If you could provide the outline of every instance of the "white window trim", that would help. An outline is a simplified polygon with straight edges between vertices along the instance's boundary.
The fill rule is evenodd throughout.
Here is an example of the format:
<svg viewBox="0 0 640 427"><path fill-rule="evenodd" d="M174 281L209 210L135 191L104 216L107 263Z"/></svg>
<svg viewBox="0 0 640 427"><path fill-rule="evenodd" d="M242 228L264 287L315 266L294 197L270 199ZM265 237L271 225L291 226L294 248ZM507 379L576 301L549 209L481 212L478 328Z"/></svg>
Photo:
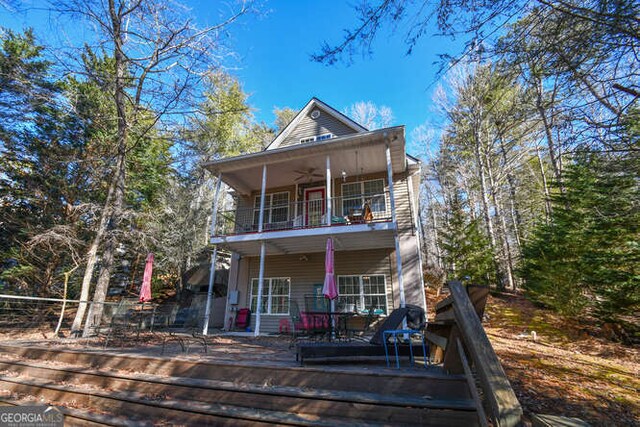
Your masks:
<svg viewBox="0 0 640 427"><path fill-rule="evenodd" d="M385 200L385 211L375 211L371 205L372 213L382 213L386 216L390 215L389 214L389 200L387 200L386 185L385 180L381 178L359 181L344 183L341 184L342 204L342 208L344 211L344 200L356 200L359 196L362 205L364 205L365 199L364 188L364 184L368 182L378 181L382 181L382 185L383 191L382 195ZM360 186L360 193L357 195L344 196L344 187L348 185L353 185L358 183ZM344 216L347 214L343 212Z"/></svg>
<svg viewBox="0 0 640 427"><path fill-rule="evenodd" d="M383 278L384 286L384 311L386 316L388 308L387 293L387 283L385 274L363 274L359 275L355 274L355 275L338 275L338 290L339 288L340 278L350 277L354 277L358 278L360 306L364 309L368 309L365 306L364 299L365 295L364 290L364 286L363 277L366 276L372 277L374 276ZM382 295L380 294L366 294L369 295Z"/></svg>
<svg viewBox="0 0 640 427"><path fill-rule="evenodd" d="M290 314L291 300L291 277L272 277L270 278L264 278L263 287L263 297L267 296L267 307L265 311L260 315L276 315L287 316ZM288 307L286 313L272 313L272 285L274 280L281 280L288 281L289 285L287 296L289 302ZM260 278L252 278L250 282L249 303L249 307L253 306L252 305L254 295L253 294L253 285L254 281L258 281ZM258 306L256 300L256 311Z"/></svg>
<svg viewBox="0 0 640 427"><path fill-rule="evenodd" d="M330 139L334 137L335 136L331 133L324 133L326 134L322 134L309 137L304 137L299 139L300 144L309 142L320 141Z"/></svg>
<svg viewBox="0 0 640 427"><path fill-rule="evenodd" d="M264 224L268 224L272 223L273 201L273 195L287 194L287 201L286 205L277 206L276 208L279 209L286 207L287 211L287 219L284 221L288 221L290 217L290 209L291 199L289 191L285 191L279 192L265 194L265 209ZM256 195L254 199L254 206L253 210L255 225L260 221L255 221L255 214L261 209L254 207L260 204L260 195ZM267 200L269 201L267 206Z"/></svg>

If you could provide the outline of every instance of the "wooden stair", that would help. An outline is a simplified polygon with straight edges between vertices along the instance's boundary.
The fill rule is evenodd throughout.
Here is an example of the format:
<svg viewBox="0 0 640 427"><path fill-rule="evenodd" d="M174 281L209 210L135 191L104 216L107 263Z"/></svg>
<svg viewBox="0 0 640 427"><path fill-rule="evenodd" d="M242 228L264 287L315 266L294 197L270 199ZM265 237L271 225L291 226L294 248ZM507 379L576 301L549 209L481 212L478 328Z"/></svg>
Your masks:
<svg viewBox="0 0 640 427"><path fill-rule="evenodd" d="M477 411L464 377L425 370L361 369L322 367L281 366L264 363L200 362L158 357L0 345L0 389L6 394L25 394L63 406L75 406L68 410L81 418L81 413L95 425L121 425L123 417L132 424L179 423L185 425L259 425L263 424L336 426L349 425L478 425ZM104 414L116 414L119 418L110 424Z"/></svg>

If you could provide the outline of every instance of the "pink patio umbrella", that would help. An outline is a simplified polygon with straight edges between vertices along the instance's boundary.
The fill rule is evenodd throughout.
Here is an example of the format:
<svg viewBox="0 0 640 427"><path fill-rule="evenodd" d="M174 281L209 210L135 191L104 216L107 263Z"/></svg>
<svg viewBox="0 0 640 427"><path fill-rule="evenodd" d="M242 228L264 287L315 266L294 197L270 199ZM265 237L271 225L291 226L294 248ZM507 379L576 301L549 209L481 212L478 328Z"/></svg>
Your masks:
<svg viewBox="0 0 640 427"><path fill-rule="evenodd" d="M334 273L334 252L333 241L330 236L327 241L325 260L325 277L323 289L323 295L331 301L330 311L335 313L335 304L334 300L338 297L338 291L335 280ZM332 315L330 321L331 322L332 338L334 335L335 323Z"/></svg>
<svg viewBox="0 0 640 427"><path fill-rule="evenodd" d="M146 263L144 272L143 279L139 297L139 302L143 303L151 300L151 282L153 266L154 258L154 253L149 253L146 259Z"/></svg>
<svg viewBox="0 0 640 427"><path fill-rule="evenodd" d="M338 291L334 275L334 251L333 242L331 236L327 240L325 263L325 277L323 289L323 295L330 300L335 300L338 296Z"/></svg>

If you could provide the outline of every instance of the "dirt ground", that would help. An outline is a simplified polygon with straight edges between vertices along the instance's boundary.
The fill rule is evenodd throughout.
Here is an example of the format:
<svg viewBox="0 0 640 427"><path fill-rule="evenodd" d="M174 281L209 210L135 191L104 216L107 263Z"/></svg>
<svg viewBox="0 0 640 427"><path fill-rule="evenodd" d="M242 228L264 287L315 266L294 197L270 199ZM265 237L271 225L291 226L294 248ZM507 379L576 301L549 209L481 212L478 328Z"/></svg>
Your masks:
<svg viewBox="0 0 640 427"><path fill-rule="evenodd" d="M484 323L486 331L520 401L527 416L533 413L551 414L579 418L594 426L640 426L640 349L619 344L593 335L598 333L597 329L574 321L563 319L550 311L538 308L520 295L501 294L489 296Z"/></svg>

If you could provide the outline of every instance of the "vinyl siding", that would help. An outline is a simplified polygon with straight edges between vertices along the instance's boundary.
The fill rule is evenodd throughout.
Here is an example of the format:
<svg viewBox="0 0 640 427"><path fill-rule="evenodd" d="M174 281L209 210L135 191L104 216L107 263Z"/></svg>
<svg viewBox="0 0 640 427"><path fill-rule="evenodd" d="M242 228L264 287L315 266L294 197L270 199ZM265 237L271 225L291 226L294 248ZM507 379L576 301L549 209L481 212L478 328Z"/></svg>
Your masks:
<svg viewBox="0 0 640 427"><path fill-rule="evenodd" d="M322 285L324 278L324 253L310 253L305 255L307 260L300 260L301 254L292 255L268 256L265 261L265 278L280 277L287 277L291 279L290 299L298 304L300 310L305 312L305 295L313 295L314 284ZM392 293L392 266L393 260L391 251L383 249L361 251L335 251L335 276L348 275L379 274L384 275L387 289L387 310L391 311L399 303ZM241 265L239 269L242 273L238 275L237 289L240 290L239 308L250 306L250 287L251 279L259 277L259 257L248 257L240 260ZM278 332L280 318L289 318L289 315L270 315L262 314L261 319L261 333ZM255 326L255 314L252 314L252 326ZM237 283L233 283L230 288L234 290Z"/></svg>
<svg viewBox="0 0 640 427"><path fill-rule="evenodd" d="M394 189L396 213L399 234L409 233L414 234L415 232L415 227L413 227L413 215L408 188L408 181L404 176L400 177L397 174L394 178Z"/></svg>
<svg viewBox="0 0 640 427"><path fill-rule="evenodd" d="M414 204L411 203L408 185L408 179L403 175L394 175L394 189L399 241L402 262L403 276L403 283L405 294L405 300L407 304L412 304L424 307L425 302L424 295L424 290L422 284L419 250L417 228L413 223L415 215L413 211ZM396 279L394 283L394 293L399 295L399 285ZM397 277L396 265L395 260L392 265L394 277Z"/></svg>
<svg viewBox="0 0 640 427"><path fill-rule="evenodd" d="M298 124L280 144L281 147L299 144L301 138L317 136L330 133L336 136L341 136L358 133L354 130L321 109L320 117L313 119L308 115L302 118ZM315 110L314 108L309 114Z"/></svg>

